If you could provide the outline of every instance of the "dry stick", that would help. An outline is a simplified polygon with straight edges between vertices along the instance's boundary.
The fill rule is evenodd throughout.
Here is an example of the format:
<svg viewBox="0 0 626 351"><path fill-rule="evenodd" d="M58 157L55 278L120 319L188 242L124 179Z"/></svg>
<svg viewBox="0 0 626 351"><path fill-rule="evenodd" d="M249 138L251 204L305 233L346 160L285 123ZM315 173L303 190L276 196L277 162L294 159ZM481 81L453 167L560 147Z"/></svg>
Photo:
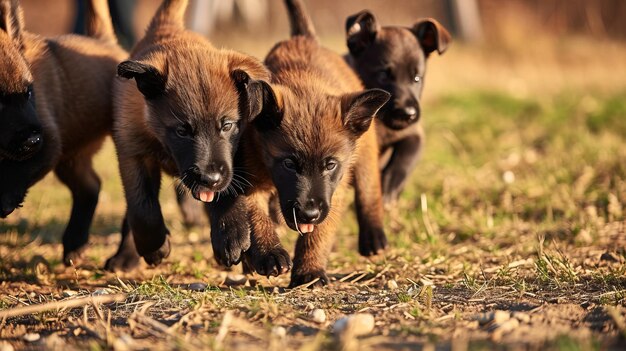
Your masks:
<svg viewBox="0 0 626 351"><path fill-rule="evenodd" d="M106 304L104 303L119 302L125 300L126 294L121 293L122 294L93 296L87 296L82 298L58 301L55 301L48 303L32 305L0 311L0 320L12 317L25 315L64 308L74 308L84 306L92 303Z"/></svg>

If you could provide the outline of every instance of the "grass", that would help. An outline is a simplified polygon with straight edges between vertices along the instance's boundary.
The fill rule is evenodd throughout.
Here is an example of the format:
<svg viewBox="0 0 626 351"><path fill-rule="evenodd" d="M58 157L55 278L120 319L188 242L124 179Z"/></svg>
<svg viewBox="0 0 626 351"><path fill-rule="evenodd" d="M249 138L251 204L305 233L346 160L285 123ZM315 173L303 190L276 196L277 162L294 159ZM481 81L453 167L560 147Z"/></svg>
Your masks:
<svg viewBox="0 0 626 351"><path fill-rule="evenodd" d="M356 253L356 220L349 212L339 233L329 267L332 285L321 290L287 290L288 277L269 278L253 276L243 285L226 284L241 270L226 271L213 262L208 228L184 229L176 204L172 179L163 180L161 198L166 221L173 234L173 254L162 266L116 275L99 269L117 246L124 203L112 145L108 142L96 158L96 167L104 183L85 264L67 268L60 263L60 236L69 211L69 192L50 175L31 190L25 207L0 224L0 310L55 301L71 300L70 291L81 297L90 293L125 293L125 302L50 311L0 321L0 338L16 347L49 348L58 344L71 349L197 348L302 349L354 348L375 349L430 348L484 350L495 348L512 349L522 344L527 349L575 350L624 348L624 319L626 315L626 236L625 232L626 176L626 85L610 91L564 87L554 94L517 94L500 89L475 88L430 96L423 108L427 137L423 156L397 206L386 210L390 249L380 257L365 259ZM355 313L371 313L377 322L372 332L349 342L337 336L332 327L337 319ZM498 310L525 314L515 329L498 333L500 325L484 328L476 316ZM328 321L320 323L310 320L309 313L318 307L324 310ZM281 238L292 251L296 236L285 230ZM30 343L22 338L27 332L40 334L40 340ZM208 286L196 292L188 286L197 282Z"/></svg>

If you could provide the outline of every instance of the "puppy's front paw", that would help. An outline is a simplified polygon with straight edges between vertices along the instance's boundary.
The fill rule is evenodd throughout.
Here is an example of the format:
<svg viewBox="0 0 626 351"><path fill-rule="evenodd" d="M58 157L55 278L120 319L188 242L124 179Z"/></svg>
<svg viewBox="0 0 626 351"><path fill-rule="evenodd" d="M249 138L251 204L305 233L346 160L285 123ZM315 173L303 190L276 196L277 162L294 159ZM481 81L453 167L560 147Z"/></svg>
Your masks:
<svg viewBox="0 0 626 351"><path fill-rule="evenodd" d="M164 242L162 246L157 250L143 255L144 259L148 265L155 266L160 264L163 260L169 256L171 250L170 246L169 237L166 237Z"/></svg>
<svg viewBox="0 0 626 351"><path fill-rule="evenodd" d="M387 239L383 229L379 228L361 228L359 235L359 253L364 256L370 256L375 255L383 251L387 246Z"/></svg>
<svg viewBox="0 0 626 351"><path fill-rule="evenodd" d="M249 266L260 275L267 276L277 276L288 272L291 270L292 264L289 254L284 248L278 246L265 253L260 253L255 250L248 251L246 254L246 260Z"/></svg>
<svg viewBox="0 0 626 351"><path fill-rule="evenodd" d="M309 272L297 273L294 271L292 272L291 281L288 288L295 288L302 285L307 284L316 280L316 282L308 286L310 288L322 287L329 284L329 279L324 270L322 269Z"/></svg>
<svg viewBox="0 0 626 351"><path fill-rule="evenodd" d="M104 269L111 272L120 272L118 271L126 272L130 271L136 268L139 264L141 257L137 253L133 251L134 252L120 252L113 256L108 259L105 264Z"/></svg>
<svg viewBox="0 0 626 351"><path fill-rule="evenodd" d="M80 264L82 262L83 254L85 247L82 247L82 248L66 252L64 252L63 259L65 266L76 266Z"/></svg>
<svg viewBox="0 0 626 351"><path fill-rule="evenodd" d="M241 261L243 255L250 247L250 229L248 221L244 220L239 222L231 222L220 225L219 230L212 231L211 235L211 239L215 258L218 263L227 267L237 264Z"/></svg>

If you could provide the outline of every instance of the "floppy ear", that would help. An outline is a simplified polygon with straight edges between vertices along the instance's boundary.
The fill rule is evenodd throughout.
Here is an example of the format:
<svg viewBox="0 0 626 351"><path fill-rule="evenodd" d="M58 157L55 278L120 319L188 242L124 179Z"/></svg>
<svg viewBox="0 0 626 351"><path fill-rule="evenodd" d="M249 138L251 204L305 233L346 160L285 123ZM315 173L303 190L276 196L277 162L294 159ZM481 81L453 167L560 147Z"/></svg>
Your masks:
<svg viewBox="0 0 626 351"><path fill-rule="evenodd" d="M250 80L248 90L250 94L250 109L252 118L252 122L259 131L263 132L277 129L281 124L283 117L283 105L282 98L279 92L272 88L270 84L262 80Z"/></svg>
<svg viewBox="0 0 626 351"><path fill-rule="evenodd" d="M347 94L341 97L342 104L343 122L344 126L356 136L359 136L369 129L372 119L380 109L389 99L391 95L387 92L381 89L371 89L360 92Z"/></svg>
<svg viewBox="0 0 626 351"><path fill-rule="evenodd" d="M130 79L134 78L136 82L139 91L144 95L146 99L151 99L160 96L165 90L167 78L155 67L138 61L124 61L118 65L118 75L125 78Z"/></svg>
<svg viewBox="0 0 626 351"><path fill-rule="evenodd" d="M21 51L23 48L23 37L22 37L24 25L22 10L17 0L0 0L0 29L6 32L9 37L14 41Z"/></svg>
<svg viewBox="0 0 626 351"><path fill-rule="evenodd" d="M451 41L451 36L447 30L437 21L430 18L417 21L410 30L414 33L427 56L431 53L436 50L440 55L444 53L448 47Z"/></svg>
<svg viewBox="0 0 626 351"><path fill-rule="evenodd" d="M377 33L379 29L376 19L370 11L365 10L347 18L346 23L347 44L351 54L356 56L374 42Z"/></svg>

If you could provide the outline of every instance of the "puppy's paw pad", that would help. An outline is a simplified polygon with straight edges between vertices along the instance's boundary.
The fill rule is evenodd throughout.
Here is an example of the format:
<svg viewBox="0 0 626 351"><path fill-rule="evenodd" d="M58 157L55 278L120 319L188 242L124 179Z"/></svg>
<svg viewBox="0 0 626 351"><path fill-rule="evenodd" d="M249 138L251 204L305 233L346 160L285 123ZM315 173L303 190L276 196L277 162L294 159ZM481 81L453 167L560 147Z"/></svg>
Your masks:
<svg viewBox="0 0 626 351"><path fill-rule="evenodd" d="M148 265L155 266L160 264L163 260L169 256L171 250L170 245L169 238L166 238L162 246L156 251L143 255L144 259Z"/></svg>
<svg viewBox="0 0 626 351"><path fill-rule="evenodd" d="M105 264L104 269L111 272L126 272L131 271L139 265L140 261L140 256L135 253L125 253L121 254L118 254L108 259Z"/></svg>
<svg viewBox="0 0 626 351"><path fill-rule="evenodd" d="M362 229L359 235L359 251L361 255L366 256L372 256L381 253L386 249L387 245L387 239L385 234L382 229Z"/></svg>
<svg viewBox="0 0 626 351"><path fill-rule="evenodd" d="M328 285L330 281L324 270L318 270L318 271L303 273L293 273L291 279L290 283L289 288L294 288L316 281L308 286L310 288L322 287Z"/></svg>
<svg viewBox="0 0 626 351"><path fill-rule="evenodd" d="M76 266L80 265L83 260L83 250L74 250L64 254L63 261L66 267Z"/></svg>
<svg viewBox="0 0 626 351"><path fill-rule="evenodd" d="M289 272L292 266L292 262L288 252L281 247L272 248L269 252L262 254L254 254L255 257L252 257L254 270L261 275L268 276L277 276Z"/></svg>
<svg viewBox="0 0 626 351"><path fill-rule="evenodd" d="M215 260L220 264L227 267L238 264L246 251L250 248L250 233L248 225L239 225L231 227L228 231L217 232L212 239Z"/></svg>

